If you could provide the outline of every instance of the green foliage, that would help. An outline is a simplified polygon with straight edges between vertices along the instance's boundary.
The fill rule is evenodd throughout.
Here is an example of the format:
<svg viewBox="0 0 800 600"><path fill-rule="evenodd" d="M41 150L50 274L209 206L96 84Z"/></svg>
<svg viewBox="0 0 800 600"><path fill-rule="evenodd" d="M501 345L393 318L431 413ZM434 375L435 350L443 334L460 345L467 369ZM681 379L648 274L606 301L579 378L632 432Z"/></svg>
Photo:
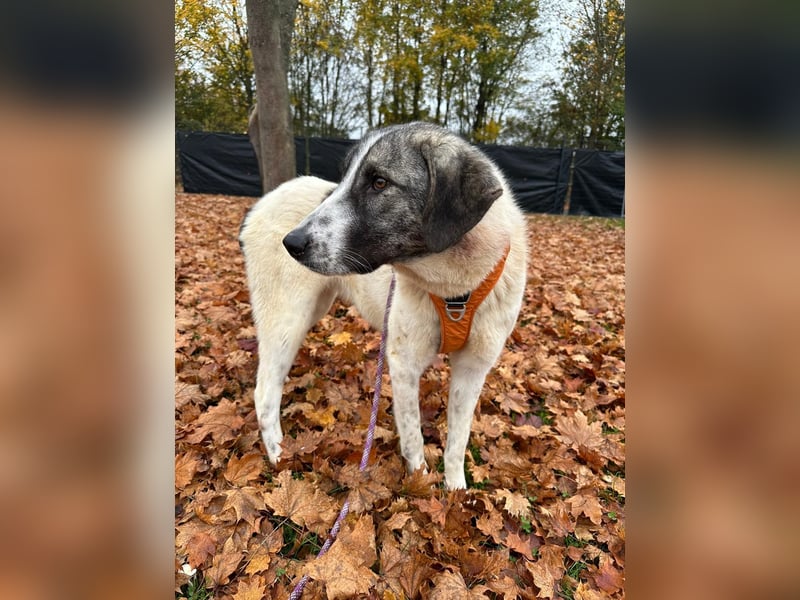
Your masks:
<svg viewBox="0 0 800 600"><path fill-rule="evenodd" d="M201 576L197 575L191 578L188 583L181 587L181 593L179 598L187 600L210 600L212 597L211 591L207 589L204 579Z"/></svg>
<svg viewBox="0 0 800 600"><path fill-rule="evenodd" d="M354 17L354 3L347 0L300 0L297 10L290 59L289 79L294 128L297 134L305 136L336 137L347 137L361 109L358 91L352 80L355 73L352 65L356 59L354 47L354 35L351 24Z"/></svg>
<svg viewBox="0 0 800 600"><path fill-rule="evenodd" d="M477 0L470 2L407 0L300 0L297 10L289 66L290 101L296 135L336 137L358 136L363 129L416 120L437 122L477 142L494 143L501 139L534 146L569 146L608 149L624 149L624 0L579 0L575 34L564 56L565 64L560 81L552 81L535 93L525 92L526 68L533 58L534 44L538 37L539 0ZM175 79L177 128L244 132L255 95L252 59L248 45L244 0L177 0Z"/></svg>
<svg viewBox="0 0 800 600"><path fill-rule="evenodd" d="M555 136L564 135L574 146L602 149L620 149L624 147L624 73L625 49L624 8L620 0L581 0L582 16L578 35L570 45L566 56L567 62L562 81L562 86L555 91L555 102L552 114L555 126L554 131Z"/></svg>
<svg viewBox="0 0 800 600"><path fill-rule="evenodd" d="M211 131L246 132L248 114L254 103L254 81L252 59L248 43L244 0L177 0L175 7L175 99L176 127L180 129L197 129Z"/></svg>

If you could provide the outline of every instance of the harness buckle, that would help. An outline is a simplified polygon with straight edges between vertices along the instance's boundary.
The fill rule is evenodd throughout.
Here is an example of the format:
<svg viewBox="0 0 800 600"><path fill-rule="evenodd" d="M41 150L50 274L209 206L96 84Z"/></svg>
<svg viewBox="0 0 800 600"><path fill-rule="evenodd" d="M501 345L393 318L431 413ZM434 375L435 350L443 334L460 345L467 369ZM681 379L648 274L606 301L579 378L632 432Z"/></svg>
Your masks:
<svg viewBox="0 0 800 600"><path fill-rule="evenodd" d="M454 322L458 322L465 316L467 309L467 304L471 296L471 292L464 296L451 300L445 299L445 310L449 319Z"/></svg>

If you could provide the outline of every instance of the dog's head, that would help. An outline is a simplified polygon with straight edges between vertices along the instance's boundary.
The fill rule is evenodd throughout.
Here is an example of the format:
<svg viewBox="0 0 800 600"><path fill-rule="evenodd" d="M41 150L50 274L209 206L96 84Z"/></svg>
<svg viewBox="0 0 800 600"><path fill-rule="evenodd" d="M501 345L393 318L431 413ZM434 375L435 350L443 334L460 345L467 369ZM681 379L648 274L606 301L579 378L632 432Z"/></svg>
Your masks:
<svg viewBox="0 0 800 600"><path fill-rule="evenodd" d="M284 238L283 244L294 258L315 272L330 275L371 272L381 265L444 251L455 244L478 223L503 190L490 162L481 152L460 138L437 126L419 122L374 131L363 138L347 156L342 182L301 224Z"/></svg>

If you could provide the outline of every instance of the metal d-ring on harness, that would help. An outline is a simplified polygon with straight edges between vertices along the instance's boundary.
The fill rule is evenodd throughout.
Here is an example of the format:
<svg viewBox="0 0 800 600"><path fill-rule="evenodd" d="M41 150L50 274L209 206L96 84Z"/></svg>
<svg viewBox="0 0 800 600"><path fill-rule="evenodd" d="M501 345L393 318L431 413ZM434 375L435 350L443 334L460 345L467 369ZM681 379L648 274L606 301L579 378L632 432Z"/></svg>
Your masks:
<svg viewBox="0 0 800 600"><path fill-rule="evenodd" d="M467 311L467 305L473 292L469 292L466 294L456 298L448 298L444 299L446 315L452 322L459 322L465 315Z"/></svg>

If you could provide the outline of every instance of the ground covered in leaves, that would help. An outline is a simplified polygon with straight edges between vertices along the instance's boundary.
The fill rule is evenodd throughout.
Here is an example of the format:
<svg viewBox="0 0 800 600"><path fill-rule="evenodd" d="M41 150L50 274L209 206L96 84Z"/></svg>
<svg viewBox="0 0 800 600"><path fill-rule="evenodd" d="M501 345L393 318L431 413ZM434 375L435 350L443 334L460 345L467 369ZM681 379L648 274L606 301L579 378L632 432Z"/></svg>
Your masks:
<svg viewBox="0 0 800 600"><path fill-rule="evenodd" d="M375 446L367 475L358 472L373 390L379 338L353 310L339 304L310 332L285 384L282 420L286 436L281 463L275 469L265 458L253 404L257 355L243 262L237 240L239 224L254 198L176 194L176 597L245 599L286 598L303 573L311 577L303 598L456 599L573 598L579 600L624 597L625 499L624 229L614 220L536 215L529 218L531 253L528 283L518 325L495 369L488 376L474 420L467 459L469 491L447 492L441 487L442 445L446 435L445 411L450 370L444 357L423 376L420 395L429 474L405 474L392 419L390 377L385 373ZM352 506L337 541L322 559L313 560L346 497Z"/></svg>

